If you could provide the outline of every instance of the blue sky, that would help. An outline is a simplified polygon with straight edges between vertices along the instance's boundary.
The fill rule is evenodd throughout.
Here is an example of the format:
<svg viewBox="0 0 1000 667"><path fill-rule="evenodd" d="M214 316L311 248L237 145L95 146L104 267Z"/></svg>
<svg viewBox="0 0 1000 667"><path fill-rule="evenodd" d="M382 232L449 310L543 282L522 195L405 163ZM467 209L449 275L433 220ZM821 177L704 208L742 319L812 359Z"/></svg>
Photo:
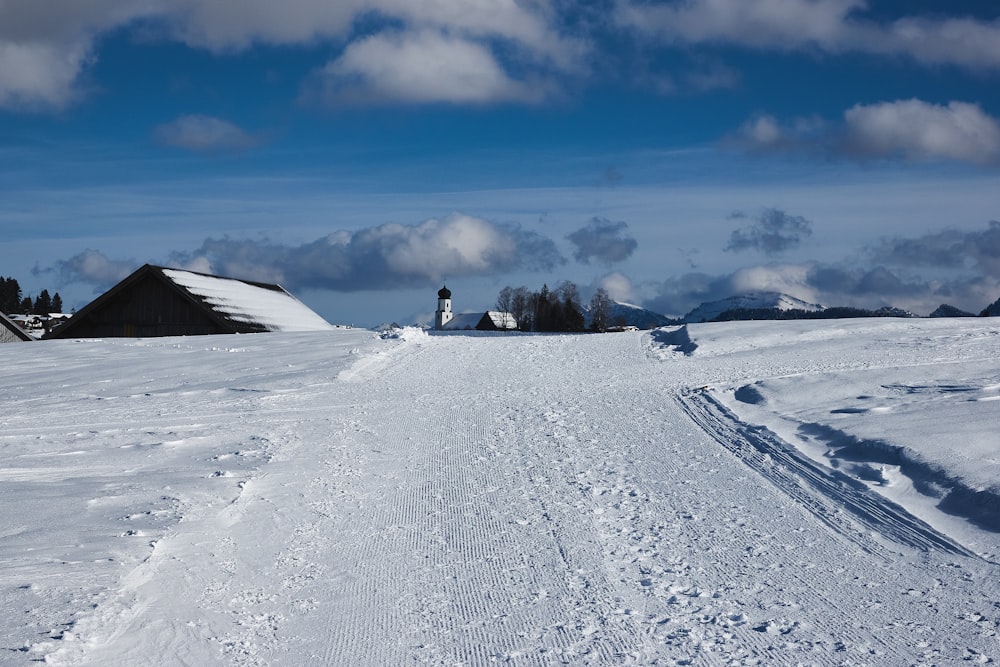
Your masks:
<svg viewBox="0 0 1000 667"><path fill-rule="evenodd" d="M533 287L572 279L586 296L602 285L616 298L677 316L706 300L758 289L779 290L824 305L899 306L925 314L944 301L975 312L1000 297L1000 109L1000 7L984 1L805 0L565 1L463 0L284 0L0 0L0 274L17 277L25 291L59 290L68 307L80 307L145 261L282 284L331 321L363 325L428 318L440 283L447 279L458 311L490 308L503 285Z"/></svg>

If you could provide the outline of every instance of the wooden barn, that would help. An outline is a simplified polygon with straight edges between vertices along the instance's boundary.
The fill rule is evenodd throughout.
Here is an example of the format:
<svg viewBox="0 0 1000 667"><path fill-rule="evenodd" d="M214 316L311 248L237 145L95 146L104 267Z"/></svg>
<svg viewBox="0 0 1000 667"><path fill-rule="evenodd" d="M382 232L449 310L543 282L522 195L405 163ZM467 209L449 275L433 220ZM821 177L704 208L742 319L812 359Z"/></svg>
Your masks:
<svg viewBox="0 0 1000 667"><path fill-rule="evenodd" d="M146 264L44 336L49 338L161 337L168 336L322 330L333 329L330 324L278 285L239 280Z"/></svg>
<svg viewBox="0 0 1000 667"><path fill-rule="evenodd" d="M495 311L488 311L484 313L465 313L456 315L441 328L445 330L513 331L517 329L517 322L510 313Z"/></svg>
<svg viewBox="0 0 1000 667"><path fill-rule="evenodd" d="M0 343L31 341L33 338L13 321L4 314L0 312Z"/></svg>

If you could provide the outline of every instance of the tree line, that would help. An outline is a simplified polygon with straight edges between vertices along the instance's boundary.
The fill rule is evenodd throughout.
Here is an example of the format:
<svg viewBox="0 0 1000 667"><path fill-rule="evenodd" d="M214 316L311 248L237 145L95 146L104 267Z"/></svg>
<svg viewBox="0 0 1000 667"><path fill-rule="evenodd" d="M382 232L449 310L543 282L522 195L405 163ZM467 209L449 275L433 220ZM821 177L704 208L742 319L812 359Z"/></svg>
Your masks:
<svg viewBox="0 0 1000 667"><path fill-rule="evenodd" d="M588 330L578 288L573 282L564 281L552 290L545 283L540 291L532 291L523 286L514 288L506 285L498 294L496 306L500 312L510 313L517 323L517 329L521 331L548 332L583 332ZM606 331L610 325L612 301L604 288L596 290L587 308L591 318L590 331Z"/></svg>
<svg viewBox="0 0 1000 667"><path fill-rule="evenodd" d="M7 314L28 314L45 315L55 312L62 312L63 305L61 297L58 292L51 296L47 289L43 289L33 300L31 296L24 295L18 282L15 278L0 277L0 312Z"/></svg>

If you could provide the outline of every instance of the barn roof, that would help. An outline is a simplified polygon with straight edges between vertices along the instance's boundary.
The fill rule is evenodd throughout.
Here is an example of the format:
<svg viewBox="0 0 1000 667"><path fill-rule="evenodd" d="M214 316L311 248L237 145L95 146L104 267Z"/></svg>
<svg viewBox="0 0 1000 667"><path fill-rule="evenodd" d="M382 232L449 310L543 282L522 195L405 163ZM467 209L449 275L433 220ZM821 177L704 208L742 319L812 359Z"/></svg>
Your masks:
<svg viewBox="0 0 1000 667"><path fill-rule="evenodd" d="M304 304L278 285L245 281L174 269L161 268L163 275L179 287L200 300L222 318L234 322L258 326L267 331L305 331L330 329L331 325Z"/></svg>
<svg viewBox="0 0 1000 667"><path fill-rule="evenodd" d="M34 339L26 332L22 329L12 320L4 314L0 312L0 343L26 341L30 341Z"/></svg>
<svg viewBox="0 0 1000 667"><path fill-rule="evenodd" d="M466 313L455 314L453 318L443 326L444 330L463 330L476 329L483 316L482 312Z"/></svg>
<svg viewBox="0 0 1000 667"><path fill-rule="evenodd" d="M517 329L517 321L511 313L498 311L486 311L485 316L491 320L496 329L501 330L512 330Z"/></svg>
<svg viewBox="0 0 1000 667"><path fill-rule="evenodd" d="M201 312L205 320L212 322L212 331L224 333L239 333L328 330L333 327L304 304L278 285L241 280L146 264L79 311L63 325L52 331L51 337L67 338L74 335L74 330L86 331L88 317L115 303L116 299L151 281ZM140 326L146 322L135 322Z"/></svg>
<svg viewBox="0 0 1000 667"><path fill-rule="evenodd" d="M466 330L477 329L481 330L490 328L489 323L492 323L492 328L500 331L517 329L517 322L510 313L495 311L456 314L443 328L447 330Z"/></svg>

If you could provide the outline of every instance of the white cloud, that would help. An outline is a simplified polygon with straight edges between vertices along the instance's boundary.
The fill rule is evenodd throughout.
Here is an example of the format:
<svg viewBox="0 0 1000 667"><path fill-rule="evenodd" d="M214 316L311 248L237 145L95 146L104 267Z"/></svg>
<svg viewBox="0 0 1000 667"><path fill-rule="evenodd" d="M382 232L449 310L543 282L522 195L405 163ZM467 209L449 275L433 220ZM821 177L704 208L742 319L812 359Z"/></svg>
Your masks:
<svg viewBox="0 0 1000 667"><path fill-rule="evenodd" d="M235 277L278 282L289 287L330 289L338 291L409 288L422 285L433 285L448 277L496 275L518 270L548 269L565 262L550 239L515 225L505 225L462 214L456 213L440 219L430 219L415 225L385 224L354 231L339 230L305 245L291 246L271 242L225 238L206 240L198 250L190 253L174 253L171 262L180 266L211 266L214 272Z"/></svg>
<svg viewBox="0 0 1000 667"><path fill-rule="evenodd" d="M61 46L44 43L0 43L0 107L11 108L61 108L70 102L76 95L75 83L78 75L88 59L86 49L78 46Z"/></svg>
<svg viewBox="0 0 1000 667"><path fill-rule="evenodd" d="M879 23L862 17L869 3L863 0L698 0L652 5L634 0L622 0L615 11L618 23L672 44L731 44L751 48L784 51L817 50L830 53L856 52L883 55L903 55L925 64L949 64L972 68L1000 68L1000 20L983 21L970 18L944 19L906 17L887 23Z"/></svg>
<svg viewBox="0 0 1000 667"><path fill-rule="evenodd" d="M94 40L101 34L126 24L137 16L150 15L153 10L151 0L90 0L83 2L52 0L46 3L35 0L1 0L0 5L0 107L17 110L59 109L72 102L81 95L79 78L94 59L92 49Z"/></svg>
<svg viewBox="0 0 1000 667"><path fill-rule="evenodd" d="M554 11L544 2L525 3L514 0L369 0L286 0L278 4L272 0L174 0L164 6L171 33L190 45L216 50L244 49L255 43L292 44L348 37L357 19L364 16L372 16L402 23L406 28L415 30L432 29L478 38L485 37L506 39L520 44L530 51L565 67L580 53L579 40L559 35L551 26Z"/></svg>
<svg viewBox="0 0 1000 667"><path fill-rule="evenodd" d="M42 272L54 271L57 275L61 285L77 282L90 283L95 285L95 289L104 289L119 282L133 272L139 265L133 260L117 260L111 259L98 250L88 249L68 259L56 262L55 266Z"/></svg>
<svg viewBox="0 0 1000 667"><path fill-rule="evenodd" d="M243 130L229 121L206 115L194 114L181 116L173 121L159 126L154 131L154 137L158 142L168 146L190 150L207 152L214 151L240 150L250 148L259 143L259 139Z"/></svg>
<svg viewBox="0 0 1000 667"><path fill-rule="evenodd" d="M737 133L732 143L741 148L757 151L792 151L817 152L859 159L901 159L913 161L956 161L987 166L1000 163L1000 121L986 113L976 104L954 101L942 106L914 99L854 106L843 113L843 122L837 125L816 118L800 118L784 123L769 115L758 116L746 122Z"/></svg>
<svg viewBox="0 0 1000 667"><path fill-rule="evenodd" d="M985 22L966 18L938 20L907 18L896 21L884 33L873 36L868 45L875 52L882 51L909 55L918 61L929 64L952 64L974 68L990 68L1000 66L1000 20Z"/></svg>
<svg viewBox="0 0 1000 667"><path fill-rule="evenodd" d="M787 133L779 124L776 118L771 115L760 115L744 123L740 130L740 135L753 148L769 148L777 146L784 142Z"/></svg>
<svg viewBox="0 0 1000 667"><path fill-rule="evenodd" d="M402 0L291 0L278 3L266 0L51 0L3 0L0 4L0 107L23 110L64 107L79 95L79 81L91 59L95 41L104 34L140 20L154 34L213 51L241 51L259 43L293 45L325 42L349 45L336 65L368 82L367 92L414 99L421 84L430 86L429 98L475 103L494 100L533 101L543 96L537 89L512 79L492 52L499 45L517 67L530 71L579 71L588 46L582 39L565 35L557 29L555 12L545 0L527 3L516 0L430 0L418 3ZM350 42L359 19L370 19L400 31ZM387 57L416 58L391 67ZM457 81L449 90L444 79L457 76ZM406 85L406 77L417 77L414 85ZM434 67L444 76L433 77Z"/></svg>
<svg viewBox="0 0 1000 667"><path fill-rule="evenodd" d="M362 0L285 0L279 3L268 0L173 0L164 3L164 13L170 33L187 44L215 51L243 50L257 43L282 44L296 44L307 43L321 39L343 37L348 33L356 16L373 3Z"/></svg>
<svg viewBox="0 0 1000 667"><path fill-rule="evenodd" d="M845 39L845 23L850 12L864 6L864 0L758 0L751 2L744 0L693 0L689 2L652 5L629 2L620 2L617 12L619 22L673 42L682 43L724 42L759 48L796 49L810 44L829 47L836 45Z"/></svg>
<svg viewBox="0 0 1000 667"><path fill-rule="evenodd" d="M639 297L637 296L636 289L629 277L619 272L613 272L604 276L597 281L596 287L604 289L613 300L625 303L637 303Z"/></svg>
<svg viewBox="0 0 1000 667"><path fill-rule="evenodd" d="M465 104L478 104L507 101L532 102L539 101L545 93L544 87L533 86L510 79L488 48L482 44L426 30L418 33L380 33L350 45L339 58L329 64L319 73L312 90L306 95L316 95L324 104L337 105L343 103L397 101L412 103L443 102Z"/></svg>
<svg viewBox="0 0 1000 667"><path fill-rule="evenodd" d="M929 160L946 159L986 165L1000 162L1000 122L983 112L978 105L954 101L944 106L930 104L916 99L868 105L856 105L844 113L848 149L862 156L883 157L901 156L911 160Z"/></svg>

